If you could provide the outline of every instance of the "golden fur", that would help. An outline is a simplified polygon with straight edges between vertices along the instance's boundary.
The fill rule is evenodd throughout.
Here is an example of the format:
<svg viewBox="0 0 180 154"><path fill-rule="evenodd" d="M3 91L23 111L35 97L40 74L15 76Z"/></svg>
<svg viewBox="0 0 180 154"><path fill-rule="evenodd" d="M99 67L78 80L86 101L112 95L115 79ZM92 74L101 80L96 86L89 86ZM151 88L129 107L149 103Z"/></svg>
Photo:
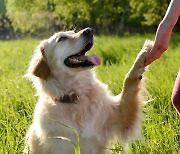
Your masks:
<svg viewBox="0 0 180 154"><path fill-rule="evenodd" d="M112 96L108 91L107 86L99 81L95 76L94 72L89 68L68 68L61 62L64 58L80 51L83 45L82 31L75 33L71 31L57 33L48 39L42 42L37 48L28 70L27 76L33 83L37 91L39 98L35 109L33 122L27 134L27 142L28 148L24 149L26 154L28 150L34 154L74 154L73 146L66 141L53 138L51 138L61 136L69 138L77 143L77 139L75 135L72 131L57 122L61 122L74 128L78 131L80 139L81 151L82 154L103 154L109 152L105 148L110 140L114 138L121 141L126 142L134 137L138 137L141 133L141 108L142 104L141 93L141 80L144 69L144 62L147 55L153 46L153 42L146 41L141 51L138 55L130 70L127 74L124 81L123 89L120 95L116 96ZM58 99L71 92L76 94L79 96L78 103L61 103ZM65 41L58 44L57 39L63 35L66 35L68 38L67 42Z"/></svg>

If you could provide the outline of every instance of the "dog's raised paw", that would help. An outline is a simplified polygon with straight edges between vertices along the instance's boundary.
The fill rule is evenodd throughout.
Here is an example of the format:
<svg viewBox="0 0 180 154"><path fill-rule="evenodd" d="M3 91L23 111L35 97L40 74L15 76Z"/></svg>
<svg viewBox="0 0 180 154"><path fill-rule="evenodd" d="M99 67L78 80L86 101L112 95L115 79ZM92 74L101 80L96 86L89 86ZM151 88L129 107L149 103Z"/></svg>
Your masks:
<svg viewBox="0 0 180 154"><path fill-rule="evenodd" d="M137 56L137 57L134 63L134 67L139 68L144 67L144 65L146 58L150 52L154 44L154 42L149 40L146 40L141 50Z"/></svg>
<svg viewBox="0 0 180 154"><path fill-rule="evenodd" d="M134 63L129 73L129 76L134 78L135 77L139 79L142 79L142 75L145 71L145 67L144 65L146 58L151 50L154 44L154 42L149 40L146 40L141 50L137 56L135 61L134 62Z"/></svg>

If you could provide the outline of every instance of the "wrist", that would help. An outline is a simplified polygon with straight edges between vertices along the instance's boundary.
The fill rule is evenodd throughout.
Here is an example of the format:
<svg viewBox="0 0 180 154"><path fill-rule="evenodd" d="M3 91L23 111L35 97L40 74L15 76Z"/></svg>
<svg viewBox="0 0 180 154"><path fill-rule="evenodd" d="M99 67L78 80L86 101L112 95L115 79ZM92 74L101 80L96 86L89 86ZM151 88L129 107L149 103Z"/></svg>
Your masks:
<svg viewBox="0 0 180 154"><path fill-rule="evenodd" d="M162 21L159 25L159 27L162 27L166 29L167 30L172 30L174 27L176 23L176 21L174 17L169 17L171 16L167 17L164 19Z"/></svg>

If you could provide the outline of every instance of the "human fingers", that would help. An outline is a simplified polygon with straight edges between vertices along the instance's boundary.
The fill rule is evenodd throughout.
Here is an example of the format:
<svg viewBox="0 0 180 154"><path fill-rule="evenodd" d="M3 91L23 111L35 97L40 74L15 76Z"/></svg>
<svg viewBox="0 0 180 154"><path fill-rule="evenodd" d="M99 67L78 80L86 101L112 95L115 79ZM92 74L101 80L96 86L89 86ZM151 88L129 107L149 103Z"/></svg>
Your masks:
<svg viewBox="0 0 180 154"><path fill-rule="evenodd" d="M152 52L149 58L148 56L148 60L147 58L144 65L146 66L149 65L156 60L160 58L163 53L161 48L159 48L155 51L157 52Z"/></svg>
<svg viewBox="0 0 180 154"><path fill-rule="evenodd" d="M155 55L158 51L158 47L156 46L155 45L152 49L151 51L150 49L150 51L146 58L144 66L145 65L146 66L150 64L150 62L151 64L153 60L155 56Z"/></svg>

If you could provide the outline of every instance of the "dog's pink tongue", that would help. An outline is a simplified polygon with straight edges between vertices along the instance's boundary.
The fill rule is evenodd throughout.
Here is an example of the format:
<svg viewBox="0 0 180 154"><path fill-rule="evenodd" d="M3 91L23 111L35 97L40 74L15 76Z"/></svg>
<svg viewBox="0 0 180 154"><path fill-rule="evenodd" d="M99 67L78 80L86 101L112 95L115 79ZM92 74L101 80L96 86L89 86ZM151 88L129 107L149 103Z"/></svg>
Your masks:
<svg viewBox="0 0 180 154"><path fill-rule="evenodd" d="M93 56L88 56L87 59L93 63L95 65L100 65L101 64L101 60L99 56L97 55L91 55Z"/></svg>

